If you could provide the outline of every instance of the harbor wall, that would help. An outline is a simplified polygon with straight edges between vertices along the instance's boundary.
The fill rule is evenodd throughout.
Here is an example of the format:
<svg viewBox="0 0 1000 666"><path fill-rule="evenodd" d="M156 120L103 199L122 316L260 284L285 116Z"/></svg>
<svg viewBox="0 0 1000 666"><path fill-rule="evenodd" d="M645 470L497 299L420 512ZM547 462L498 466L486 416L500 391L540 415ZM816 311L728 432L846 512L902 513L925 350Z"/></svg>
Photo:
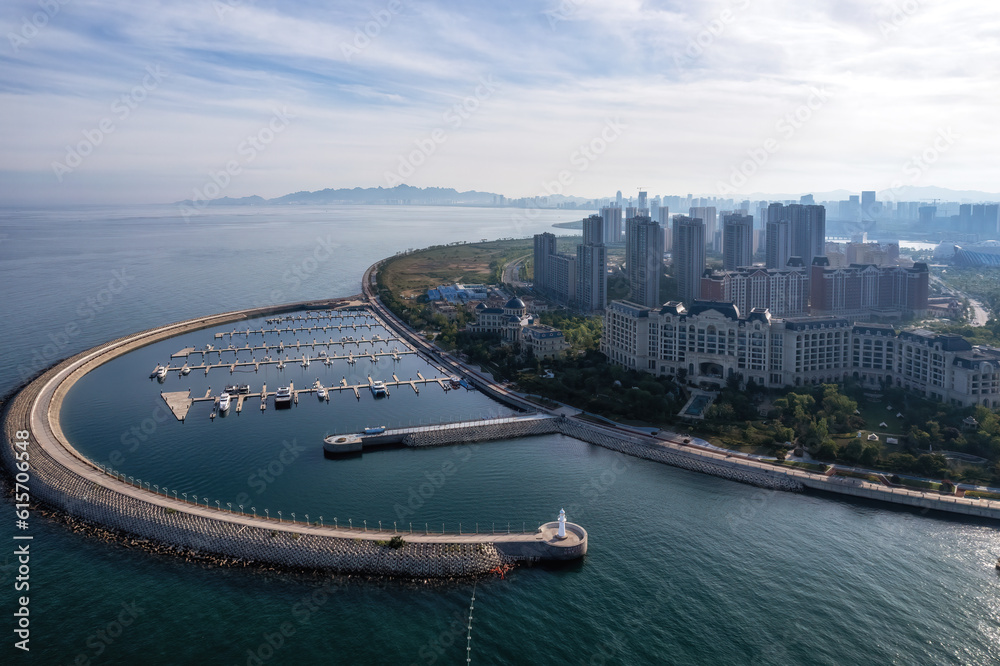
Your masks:
<svg viewBox="0 0 1000 666"><path fill-rule="evenodd" d="M211 555L253 564L270 565L284 568L423 578L475 576L522 559L546 558L548 549L536 547L538 535L426 535L296 524L216 510L140 489L105 473L73 448L62 433L58 418L62 400L78 378L116 357L153 342L185 332L251 317L303 309L302 303L294 306L242 311L182 322L120 338L76 355L50 368L21 390L4 406L1 425L6 439L0 449L0 461L15 476L17 432L30 432L28 480L32 502L57 510L77 520L103 527L121 535L162 545L179 554ZM387 544L393 536L400 536L405 544L396 549ZM505 552L494 544L503 540ZM586 552L586 543L577 555Z"/></svg>
<svg viewBox="0 0 1000 666"><path fill-rule="evenodd" d="M589 426L570 419L560 420L560 432L568 436L629 455L689 470L769 489L792 491L801 491L804 487L799 480L779 471L750 469L736 462L709 460L697 455L669 449L650 441L606 430L597 426Z"/></svg>

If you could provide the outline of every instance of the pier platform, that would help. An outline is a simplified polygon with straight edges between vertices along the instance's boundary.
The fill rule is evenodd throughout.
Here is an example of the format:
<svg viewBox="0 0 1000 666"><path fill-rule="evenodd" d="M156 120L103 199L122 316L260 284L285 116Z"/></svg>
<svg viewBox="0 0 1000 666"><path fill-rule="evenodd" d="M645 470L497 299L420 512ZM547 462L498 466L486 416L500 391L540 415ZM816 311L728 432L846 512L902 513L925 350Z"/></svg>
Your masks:
<svg viewBox="0 0 1000 666"><path fill-rule="evenodd" d="M324 452L332 454L363 451L364 449L396 444L410 447L437 446L485 441L496 441L513 438L554 433L559 431L559 417L548 414L528 414L508 417L476 420L434 425L389 429L377 434L343 433L328 436L324 441Z"/></svg>

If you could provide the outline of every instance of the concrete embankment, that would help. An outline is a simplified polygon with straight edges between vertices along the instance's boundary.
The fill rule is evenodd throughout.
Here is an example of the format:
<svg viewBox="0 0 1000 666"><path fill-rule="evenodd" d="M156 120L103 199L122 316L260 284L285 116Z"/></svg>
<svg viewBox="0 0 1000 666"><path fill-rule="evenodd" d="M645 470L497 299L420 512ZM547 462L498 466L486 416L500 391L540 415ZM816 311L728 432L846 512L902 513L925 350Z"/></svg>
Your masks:
<svg viewBox="0 0 1000 666"><path fill-rule="evenodd" d="M523 559L567 559L581 556L587 549L586 532L578 526L568 525L569 539L554 539L551 523L534 533L493 535L415 534L403 531L374 531L268 520L197 505L138 488L104 472L74 449L58 425L61 402L77 378L116 357L153 342L185 332L236 320L306 308L313 304L293 304L285 307L242 311L174 324L114 340L82 353L54 366L21 390L5 407L3 418L4 443L0 450L4 466L14 471L18 432L29 432L26 449L30 456L27 483L33 501L112 532L164 545L178 553L191 552L244 562L288 568L423 578L479 575ZM393 536L402 538L402 546L393 548L390 543Z"/></svg>

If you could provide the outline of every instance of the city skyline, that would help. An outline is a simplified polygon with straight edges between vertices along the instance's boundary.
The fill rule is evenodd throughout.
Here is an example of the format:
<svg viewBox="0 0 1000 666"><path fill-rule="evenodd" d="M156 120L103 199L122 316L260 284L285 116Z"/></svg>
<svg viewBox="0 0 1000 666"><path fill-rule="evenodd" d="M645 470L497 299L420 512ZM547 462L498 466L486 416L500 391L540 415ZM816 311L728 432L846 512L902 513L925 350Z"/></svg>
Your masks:
<svg viewBox="0 0 1000 666"><path fill-rule="evenodd" d="M992 109L997 101L995 32L1000 21L990 9L972 1L867 7L853 3L712 2L655 6L634 2L592 4L568 0L517 7L398 2L326 7L222 0L159 6L153 21L145 8L100 1L69 3L12 2L0 10L6 36L0 82L5 121L0 204L159 203L195 198L194 193L218 190L218 196L278 196L299 190L399 184L499 190L511 198L645 189L745 197L757 193L844 189L880 191L933 184L954 189L995 190L990 158L1000 142L992 130Z"/></svg>

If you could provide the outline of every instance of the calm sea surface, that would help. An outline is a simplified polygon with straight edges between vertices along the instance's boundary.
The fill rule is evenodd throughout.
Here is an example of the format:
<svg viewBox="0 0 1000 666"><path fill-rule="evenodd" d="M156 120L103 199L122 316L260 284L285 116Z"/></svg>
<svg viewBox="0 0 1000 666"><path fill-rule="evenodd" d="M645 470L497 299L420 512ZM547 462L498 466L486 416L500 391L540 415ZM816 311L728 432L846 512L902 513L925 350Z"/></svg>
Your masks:
<svg viewBox="0 0 1000 666"><path fill-rule="evenodd" d="M322 458L322 435L369 425L402 425L503 414L505 410L475 392L398 388L386 399L335 393L327 403L305 395L293 409L260 413L254 398L241 413L210 420L208 404L195 404L185 424L162 416L160 391L219 389L230 383L308 386L318 377L324 384L440 374L414 357L348 364L298 366L231 375L223 370L169 376L162 385L147 378L152 367L185 346L220 345L210 329L141 349L100 368L79 384L67 401L62 424L81 451L130 475L200 497L329 521L405 522L505 528L552 519L561 507L590 531L590 554L570 568L523 567L503 580L481 580L475 589L472 664L987 664L1000 662L1000 579L992 566L1000 550L1000 532L993 526L940 519L823 497L771 492L638 460L560 436L425 450L386 450L336 462ZM0 280L2 284L0 391L10 391L37 368L106 340L171 321L255 305L354 294L364 267L398 251L442 242L528 236L581 213L548 211L528 221L501 209L325 206L215 210L186 222L173 207L0 212ZM44 664L258 664L311 663L465 664L466 623L473 587L471 583L423 585L338 579L334 582L191 565L89 540L36 517L31 523L31 662ZM3 663L12 663L15 558L10 544L0 550L0 598ZM12 505L0 538L13 545ZM301 342L339 337L341 333L297 334ZM440 484L440 469L457 471Z"/></svg>

